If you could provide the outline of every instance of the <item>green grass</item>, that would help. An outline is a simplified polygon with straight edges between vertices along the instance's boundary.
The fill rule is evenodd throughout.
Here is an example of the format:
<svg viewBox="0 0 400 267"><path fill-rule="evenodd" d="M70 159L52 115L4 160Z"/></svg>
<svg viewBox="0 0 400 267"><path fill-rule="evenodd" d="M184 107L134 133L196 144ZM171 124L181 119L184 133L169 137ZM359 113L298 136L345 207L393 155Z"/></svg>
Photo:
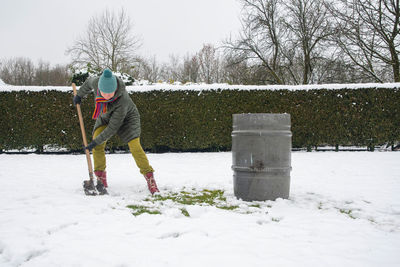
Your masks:
<svg viewBox="0 0 400 267"><path fill-rule="evenodd" d="M145 213L152 214L161 214L161 212L157 210L150 210L148 207L140 205L128 205L127 208L129 208L133 210L132 214L135 216L138 216Z"/></svg>
<svg viewBox="0 0 400 267"><path fill-rule="evenodd" d="M216 206L217 208L227 210L233 210L238 208L240 207L235 205L233 206Z"/></svg>
<svg viewBox="0 0 400 267"><path fill-rule="evenodd" d="M183 215L187 217L190 217L190 215L188 211L187 212L186 208L182 208L180 209Z"/></svg>
<svg viewBox="0 0 400 267"><path fill-rule="evenodd" d="M348 215L350 218L355 219L357 218L352 215L352 210L350 209L339 209L339 211L340 213Z"/></svg>
<svg viewBox="0 0 400 267"><path fill-rule="evenodd" d="M224 195L224 191L220 190L212 190L204 189L203 191L191 193L191 192L182 191L178 193L169 193L165 195L156 195L151 201L155 202L158 201L164 201L171 200L174 202L179 203L185 205L207 204L212 206L216 205L216 201L226 201L226 198L222 195Z"/></svg>
<svg viewBox="0 0 400 267"><path fill-rule="evenodd" d="M130 205L126 207L133 210L133 215L138 216L145 213L152 214L162 214L161 208L171 206L171 201L173 206L179 208L182 214L187 217L191 217L186 207L190 205L198 205L202 206L215 207L222 210L233 211L239 209L239 206L235 205L231 205L228 203L223 190L214 190L206 189L198 191L194 189L185 190L185 187L182 191L176 192L167 192L146 198L141 203L141 205ZM248 204L248 207L260 209L261 205L256 203ZM253 211L248 211L244 214L250 214L255 212L253 208Z"/></svg>

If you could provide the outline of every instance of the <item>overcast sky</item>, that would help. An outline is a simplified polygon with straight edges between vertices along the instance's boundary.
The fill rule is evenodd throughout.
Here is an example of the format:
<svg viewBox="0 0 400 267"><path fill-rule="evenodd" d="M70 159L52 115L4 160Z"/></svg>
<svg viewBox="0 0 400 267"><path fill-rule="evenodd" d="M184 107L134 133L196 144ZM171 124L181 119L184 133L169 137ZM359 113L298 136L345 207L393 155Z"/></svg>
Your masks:
<svg viewBox="0 0 400 267"><path fill-rule="evenodd" d="M204 43L218 44L230 34L236 35L240 27L239 21L241 6L238 0L99 0L1 0L0 17L0 59L23 56L32 59L36 64L39 59L55 64L69 63L70 58L65 55L65 50L81 35L85 32L89 19L94 16L101 14L106 8L117 11L123 7L133 23L133 33L140 36L143 44L138 54L145 56L155 55L160 62L167 62L170 54L184 56L187 52L192 53L199 51Z"/></svg>

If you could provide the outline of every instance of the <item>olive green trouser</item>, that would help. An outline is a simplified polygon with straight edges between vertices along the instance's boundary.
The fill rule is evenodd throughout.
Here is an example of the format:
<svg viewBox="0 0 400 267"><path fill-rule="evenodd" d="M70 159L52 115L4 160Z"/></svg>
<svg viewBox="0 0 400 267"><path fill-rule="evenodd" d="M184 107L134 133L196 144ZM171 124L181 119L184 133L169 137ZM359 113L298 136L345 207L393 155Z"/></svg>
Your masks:
<svg viewBox="0 0 400 267"><path fill-rule="evenodd" d="M128 142L129 149L141 173L145 174L149 172L154 172L153 168L149 164L148 158L142 148L140 142L140 138L138 137ZM94 171L106 171L106 162L105 151L106 141L105 143L100 144L93 148L92 153L93 151L94 167ZM92 138L95 139L106 127L105 125L97 128L94 133Z"/></svg>

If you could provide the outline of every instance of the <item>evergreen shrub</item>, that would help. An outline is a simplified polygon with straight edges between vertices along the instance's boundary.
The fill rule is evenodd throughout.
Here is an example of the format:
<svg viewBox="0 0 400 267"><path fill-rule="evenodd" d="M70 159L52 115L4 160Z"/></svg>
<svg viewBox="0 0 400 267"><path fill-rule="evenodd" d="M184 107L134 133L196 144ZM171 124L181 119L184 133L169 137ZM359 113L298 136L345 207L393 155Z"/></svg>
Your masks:
<svg viewBox="0 0 400 267"><path fill-rule="evenodd" d="M293 136L292 140L293 148L309 148L323 146L367 146L372 150L376 145L389 144L393 145L400 140L400 93L398 88L368 88L364 89L348 89L332 90L328 89L308 90L211 90L197 91L187 90L175 91L163 90L129 93L140 111L142 130L141 141L145 150L153 152L180 151L228 151L231 147L232 114L245 113L287 113L291 114ZM34 148L40 153L47 144L73 151L82 150L82 139L76 109L72 103L72 92L50 90L37 92L24 91L0 92L1 125L0 130L0 151L27 148ZM93 96L88 96L82 103L82 110L88 139L90 139L94 122L91 118L94 107ZM108 148L112 150L128 148L115 136L108 143Z"/></svg>

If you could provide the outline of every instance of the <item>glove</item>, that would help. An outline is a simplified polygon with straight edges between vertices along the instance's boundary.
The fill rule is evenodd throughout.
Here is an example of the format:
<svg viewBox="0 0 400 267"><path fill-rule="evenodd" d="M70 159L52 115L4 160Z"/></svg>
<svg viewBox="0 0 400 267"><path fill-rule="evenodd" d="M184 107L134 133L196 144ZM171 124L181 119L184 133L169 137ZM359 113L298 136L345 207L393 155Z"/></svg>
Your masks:
<svg viewBox="0 0 400 267"><path fill-rule="evenodd" d="M97 147L97 143L94 141L93 141L89 144L87 144L89 145L85 147L85 151L87 148L87 150L92 151L92 150L96 145Z"/></svg>
<svg viewBox="0 0 400 267"><path fill-rule="evenodd" d="M73 103L74 105L81 104L81 97L79 95L75 95L73 98Z"/></svg>

